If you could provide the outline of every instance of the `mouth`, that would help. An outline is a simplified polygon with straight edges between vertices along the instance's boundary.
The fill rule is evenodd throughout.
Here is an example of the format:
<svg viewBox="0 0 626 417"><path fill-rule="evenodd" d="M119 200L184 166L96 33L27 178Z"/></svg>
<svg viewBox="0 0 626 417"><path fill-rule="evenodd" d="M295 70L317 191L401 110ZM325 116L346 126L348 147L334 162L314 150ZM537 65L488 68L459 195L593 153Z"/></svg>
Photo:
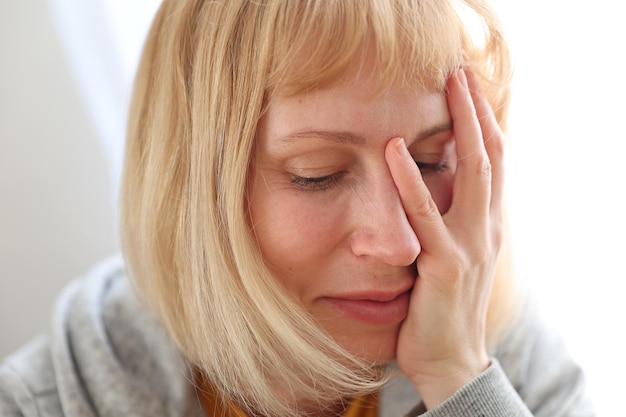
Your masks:
<svg viewBox="0 0 626 417"><path fill-rule="evenodd" d="M408 313L411 289L400 293L374 292L344 295L337 297L328 297L323 299L330 304L345 316L354 320L370 324L389 324L398 323L405 319Z"/></svg>

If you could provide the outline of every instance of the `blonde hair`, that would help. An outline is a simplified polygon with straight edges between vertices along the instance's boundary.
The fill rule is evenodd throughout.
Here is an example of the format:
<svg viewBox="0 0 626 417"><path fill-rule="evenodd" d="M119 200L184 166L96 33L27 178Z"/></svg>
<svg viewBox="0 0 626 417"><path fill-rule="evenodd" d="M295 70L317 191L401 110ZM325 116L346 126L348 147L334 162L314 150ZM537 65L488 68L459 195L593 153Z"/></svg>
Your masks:
<svg viewBox="0 0 626 417"><path fill-rule="evenodd" d="M351 64L361 56L363 44L371 39L382 84L399 80L415 87L427 85L443 90L449 73L468 62L478 75L500 123L504 128L508 101L509 58L498 23L483 1L473 0L458 4L444 0L164 0L150 31L137 74L129 122L122 196L122 246L131 278L145 302L155 311L185 356L221 392L245 408L269 416L306 415L292 399L305 397L322 406L354 395L378 390L386 379L383 370L348 354L320 329L278 284L264 263L250 229L246 209L246 188L258 120L277 89L294 95L339 80ZM507 262L498 272L488 324L491 339L506 327L511 290ZM484 39L474 42L458 15L458 7L474 11L484 27ZM277 380L290 392L275 389Z"/></svg>

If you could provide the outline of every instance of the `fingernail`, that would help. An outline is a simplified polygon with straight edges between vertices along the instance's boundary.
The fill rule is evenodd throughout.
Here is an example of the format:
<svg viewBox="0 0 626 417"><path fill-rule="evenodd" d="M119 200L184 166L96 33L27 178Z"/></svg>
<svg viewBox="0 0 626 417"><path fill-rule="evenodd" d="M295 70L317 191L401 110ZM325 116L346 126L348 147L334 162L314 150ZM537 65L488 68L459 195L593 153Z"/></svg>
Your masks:
<svg viewBox="0 0 626 417"><path fill-rule="evenodd" d="M400 138L396 140L395 144L396 150L399 156L404 157L408 152L404 138Z"/></svg>

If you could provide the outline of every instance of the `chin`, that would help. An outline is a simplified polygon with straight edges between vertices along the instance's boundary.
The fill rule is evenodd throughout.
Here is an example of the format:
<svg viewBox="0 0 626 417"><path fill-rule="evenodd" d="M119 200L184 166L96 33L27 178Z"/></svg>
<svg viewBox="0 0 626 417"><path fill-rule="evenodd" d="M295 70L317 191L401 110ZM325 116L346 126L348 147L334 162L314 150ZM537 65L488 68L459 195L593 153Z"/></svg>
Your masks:
<svg viewBox="0 0 626 417"><path fill-rule="evenodd" d="M355 335L351 337L346 335L336 339L347 351L366 362L376 365L385 365L395 360L396 356L397 342L399 331L399 324L398 328L393 331L379 332L369 335L363 335L359 336Z"/></svg>

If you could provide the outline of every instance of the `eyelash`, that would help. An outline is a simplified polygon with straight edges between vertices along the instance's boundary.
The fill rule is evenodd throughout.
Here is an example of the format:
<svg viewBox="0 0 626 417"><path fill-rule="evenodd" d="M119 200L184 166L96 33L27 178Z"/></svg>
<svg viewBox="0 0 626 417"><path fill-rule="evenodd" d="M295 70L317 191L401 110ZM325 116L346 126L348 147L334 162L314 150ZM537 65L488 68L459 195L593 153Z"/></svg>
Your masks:
<svg viewBox="0 0 626 417"><path fill-rule="evenodd" d="M424 175L439 174L444 172L448 170L448 164L444 161L433 163L427 163L416 161L416 164L420 170L423 176Z"/></svg>
<svg viewBox="0 0 626 417"><path fill-rule="evenodd" d="M292 175L291 182L295 185L302 188L313 191L328 191L338 184L338 182L343 173L339 172L330 175L319 177L305 177ZM423 175L430 175L443 173L449 168L445 161L434 163L427 163L416 161L416 164Z"/></svg>
<svg viewBox="0 0 626 417"><path fill-rule="evenodd" d="M320 177L311 177L291 176L291 182L299 187L312 191L327 191L336 186L342 174L341 172L340 172L329 175Z"/></svg>

